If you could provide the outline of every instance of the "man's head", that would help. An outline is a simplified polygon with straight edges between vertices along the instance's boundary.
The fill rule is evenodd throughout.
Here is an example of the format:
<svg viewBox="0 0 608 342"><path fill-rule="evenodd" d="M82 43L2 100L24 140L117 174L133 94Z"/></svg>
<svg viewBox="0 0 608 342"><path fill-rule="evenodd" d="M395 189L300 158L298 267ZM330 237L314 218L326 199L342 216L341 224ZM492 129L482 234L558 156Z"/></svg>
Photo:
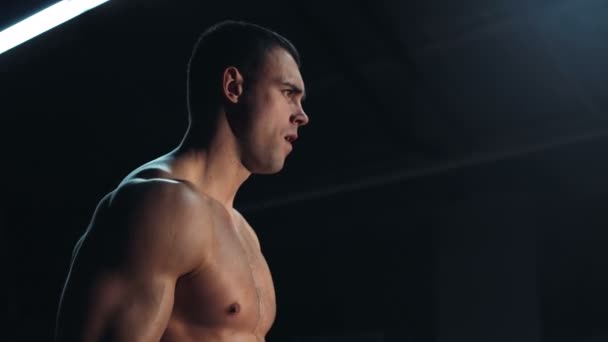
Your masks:
<svg viewBox="0 0 608 342"><path fill-rule="evenodd" d="M194 48L188 67L188 94L190 133L199 135L198 139L204 139L203 143L214 137L218 114L223 111L237 142L238 151L243 165L253 173L274 173L282 168L285 158L291 147L291 140L296 136L298 127L306 124L308 119L301 106L304 95L304 84L299 70L300 62L298 52L289 41L274 32L256 25L239 22L227 21L213 26L202 34Z"/></svg>

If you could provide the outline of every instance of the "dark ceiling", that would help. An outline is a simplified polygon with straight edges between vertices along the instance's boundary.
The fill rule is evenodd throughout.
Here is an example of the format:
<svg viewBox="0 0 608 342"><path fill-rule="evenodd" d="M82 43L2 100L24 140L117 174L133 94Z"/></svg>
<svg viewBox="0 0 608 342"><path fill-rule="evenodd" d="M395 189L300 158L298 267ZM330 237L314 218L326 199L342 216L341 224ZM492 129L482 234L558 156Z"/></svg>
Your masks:
<svg viewBox="0 0 608 342"><path fill-rule="evenodd" d="M292 40L303 54L303 73L310 95L306 109L311 119L284 173L275 178L259 177L264 191L262 198L286 197L345 184L357 183L378 175L441 169L455 163L473 164L487 160L501 159L582 139L599 139L605 134L606 82L605 3L601 1L468 1L451 4L444 1L406 2L328 2L322 3L242 2L210 5L200 1L112 1L1 56L5 92L11 131L36 117L36 121L74 129L59 137L48 131L49 125L28 126L56 152L45 155L55 160L77 140L80 146L98 146L107 154L102 158L94 153L78 156L96 165L90 172L124 174L128 168L174 146L185 126L185 67L192 44L203 29L220 19L233 18L259 22L280 32ZM244 191L239 203L260 203L260 191ZM9 13L25 11L22 2ZM11 22L3 13L2 23ZM77 174L89 178L88 171Z"/></svg>
<svg viewBox="0 0 608 342"><path fill-rule="evenodd" d="M608 2L602 0L332 1L291 2L238 0L216 4L204 1L113 0L0 56L0 142L3 147L1 220L5 223L6 258L20 258L8 269L17 274L44 264L41 279L49 283L43 311L51 313L73 243L86 224L99 198L113 188L131 169L175 147L186 126L185 67L193 44L201 30L222 19L238 19L258 23L280 32L294 43L303 57L302 72L308 92L305 108L310 118L282 173L271 176L253 176L237 196L237 205L257 225L278 285L301 289L324 304L333 299L328 293L350 293L340 283L378 293L392 278L390 265L405 268L389 288L402 303L365 301L367 316L385 310L387 323L357 318L346 294L336 301L346 308L334 315L352 319L336 325L332 315L294 306L315 302L285 288L284 317L320 316L309 325L278 319L273 340L351 331L385 331L385 341L511 340L495 331L510 331L517 341L574 341L608 334L607 297L599 289L608 285L608 277L594 275L608 264L604 249L608 190L606 150L608 142ZM4 27L54 1L22 1L0 5L0 27ZM353 260L374 265L365 253L376 254L382 284L352 276L361 269L347 263ZM310 267L320 269L329 285L302 285L297 274ZM336 266L309 266L304 256L286 254L290 248L309 254L312 246L324 251L315 254L315 263ZM27 316L34 300L19 311L18 320L45 320L42 315ZM579 284L581 266L597 288ZM504 268L484 267L483 258L511 266ZM470 279L461 272L484 273L490 276ZM501 296L505 291L520 298L514 301ZM466 251L477 248L478 257L469 257ZM468 304L475 313L462 318ZM396 333L402 323L410 333ZM571 312L587 311L583 319ZM488 309L501 319L481 313ZM408 305L404 312L392 306Z"/></svg>

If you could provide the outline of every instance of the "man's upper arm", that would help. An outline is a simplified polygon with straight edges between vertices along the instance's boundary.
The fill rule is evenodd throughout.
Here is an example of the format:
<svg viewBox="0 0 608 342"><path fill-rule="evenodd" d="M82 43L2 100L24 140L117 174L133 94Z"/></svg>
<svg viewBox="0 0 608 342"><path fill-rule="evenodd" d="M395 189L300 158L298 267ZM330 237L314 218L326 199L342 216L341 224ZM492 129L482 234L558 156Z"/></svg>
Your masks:
<svg viewBox="0 0 608 342"><path fill-rule="evenodd" d="M125 230L124 241L116 241L117 251L122 258L117 266L99 278L91 295L91 304L85 328L85 336L93 337L92 341L100 340L119 341L159 341L169 320L173 305L175 284L178 278L201 267L210 249L204 246L209 241L211 229L205 226L205 205L199 196L187 186L181 183L161 180L150 180L125 185L111 198L110 211L122 214L115 223L121 227L111 227Z"/></svg>

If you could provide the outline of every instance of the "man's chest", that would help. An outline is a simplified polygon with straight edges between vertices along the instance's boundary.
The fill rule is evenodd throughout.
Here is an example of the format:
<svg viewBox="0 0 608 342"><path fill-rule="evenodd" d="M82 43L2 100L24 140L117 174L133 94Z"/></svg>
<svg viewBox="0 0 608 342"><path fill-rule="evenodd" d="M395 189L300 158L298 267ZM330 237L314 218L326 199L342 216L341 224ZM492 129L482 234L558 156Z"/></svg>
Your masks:
<svg viewBox="0 0 608 342"><path fill-rule="evenodd" d="M233 227L219 227L227 229L218 229L215 239L213 257L201 271L191 276L178 281L176 292L176 309L203 325L224 326L242 330L254 331L263 335L270 329L276 314L276 304L274 286L268 265L260 250L256 239L249 227L237 226Z"/></svg>

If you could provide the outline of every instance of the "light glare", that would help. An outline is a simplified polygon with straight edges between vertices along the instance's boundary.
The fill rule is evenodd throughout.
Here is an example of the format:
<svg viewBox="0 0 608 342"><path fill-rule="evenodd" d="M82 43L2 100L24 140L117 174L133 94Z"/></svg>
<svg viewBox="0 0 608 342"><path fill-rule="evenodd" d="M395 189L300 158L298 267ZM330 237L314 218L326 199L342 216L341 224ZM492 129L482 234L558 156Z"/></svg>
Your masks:
<svg viewBox="0 0 608 342"><path fill-rule="evenodd" d="M110 0L63 0L35 14L12 26L0 32L0 54L26 41L87 11Z"/></svg>

